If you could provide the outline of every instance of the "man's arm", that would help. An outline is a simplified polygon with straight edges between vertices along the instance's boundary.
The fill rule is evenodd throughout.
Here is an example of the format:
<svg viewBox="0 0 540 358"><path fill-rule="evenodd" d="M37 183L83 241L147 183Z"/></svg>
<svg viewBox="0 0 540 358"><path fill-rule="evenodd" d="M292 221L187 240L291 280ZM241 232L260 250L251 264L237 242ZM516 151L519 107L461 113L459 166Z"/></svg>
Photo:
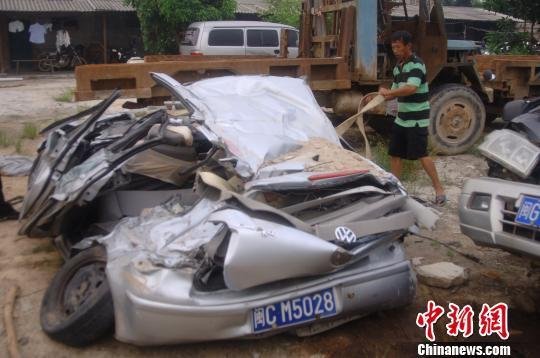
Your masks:
<svg viewBox="0 0 540 358"><path fill-rule="evenodd" d="M425 73L419 68L415 68L410 71L405 83L403 86L399 86L396 82L395 78L391 88L392 89L380 88L379 93L381 95L387 100L391 100L397 97L402 97L411 95L415 93L422 82L422 77Z"/></svg>
<svg viewBox="0 0 540 358"><path fill-rule="evenodd" d="M415 86L411 84L407 84L403 86L402 87L390 89L384 88L380 88L379 90L379 94L383 96L386 100L391 100L397 97L409 96L410 95L414 94L417 90L417 86Z"/></svg>

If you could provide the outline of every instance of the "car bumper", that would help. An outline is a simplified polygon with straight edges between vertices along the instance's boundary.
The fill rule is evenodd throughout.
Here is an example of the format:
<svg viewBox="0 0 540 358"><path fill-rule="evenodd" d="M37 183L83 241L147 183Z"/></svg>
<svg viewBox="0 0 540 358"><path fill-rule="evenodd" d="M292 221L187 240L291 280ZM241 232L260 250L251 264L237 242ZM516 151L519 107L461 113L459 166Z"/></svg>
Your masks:
<svg viewBox="0 0 540 358"><path fill-rule="evenodd" d="M471 238L476 244L500 248L512 252L540 258L540 234L536 234L537 228L529 227L515 223L514 219L519 208L516 205L517 200L523 195L540 197L540 186L491 178L477 178L466 181L459 200L459 214L461 232ZM475 210L470 207L472 198L476 194L487 194L491 196L488 210Z"/></svg>
<svg viewBox="0 0 540 358"><path fill-rule="evenodd" d="M408 260L405 260L402 246L396 243L391 254L394 259L390 265L375 267L371 262L374 258L366 259L367 263L357 265L332 274L318 277L281 281L273 284L240 291L223 290L214 292L197 292L191 285L192 277L177 270L161 270L155 273L160 276L141 281L141 276L132 275L125 270L116 272L107 271L114 299L116 327L116 336L118 340L139 345L157 345L238 338L262 337L302 327L309 328L313 331L321 331L320 326L328 325L338 321L343 322L376 311L393 308L409 304L414 298L416 287L416 278ZM262 333L254 333L252 326L252 312L254 308L320 291L333 287L336 304L336 316L322 318L292 326L282 327ZM159 283L159 287L151 288L149 282Z"/></svg>

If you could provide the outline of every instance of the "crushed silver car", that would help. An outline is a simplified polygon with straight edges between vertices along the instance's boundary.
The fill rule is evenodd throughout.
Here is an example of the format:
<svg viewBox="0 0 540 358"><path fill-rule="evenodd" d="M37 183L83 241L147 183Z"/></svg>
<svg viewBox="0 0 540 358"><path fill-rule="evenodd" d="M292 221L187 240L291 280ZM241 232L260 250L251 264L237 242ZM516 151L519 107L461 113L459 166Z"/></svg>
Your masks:
<svg viewBox="0 0 540 358"><path fill-rule="evenodd" d="M261 337L287 331L303 335L315 334L375 311L407 305L415 297L416 279L401 243L409 229L418 225L431 226L436 219L431 211L409 198L397 179L366 158L343 148L333 126L318 106L308 86L300 79L258 76L227 77L204 80L185 87L165 74L151 74L155 81L168 89L191 114L181 122L192 131L203 134L215 149L197 170L194 185L197 200L187 202L180 196L174 196L163 204L143 210L140 216L125 218L107 235L87 238L75 245L83 251L67 261L55 277L44 297L41 314L42 328L53 338L70 345L85 345L105 334L114 320L117 340L140 345L157 345L236 338Z"/></svg>
<svg viewBox="0 0 540 358"><path fill-rule="evenodd" d="M38 156L33 165L29 178L28 187L20 217L23 223L18 233L32 237L55 236L55 244L66 258L73 254L72 246L88 235L107 234L122 217L139 215L143 208L162 203L172 196L182 194L187 197L193 197L192 188L195 169L211 150L211 144L205 137L178 124L173 124L164 109L157 110L137 119L132 113L124 112L108 115L102 114L120 94L115 92L106 100L92 108L57 122L41 131L47 136L38 150Z"/></svg>

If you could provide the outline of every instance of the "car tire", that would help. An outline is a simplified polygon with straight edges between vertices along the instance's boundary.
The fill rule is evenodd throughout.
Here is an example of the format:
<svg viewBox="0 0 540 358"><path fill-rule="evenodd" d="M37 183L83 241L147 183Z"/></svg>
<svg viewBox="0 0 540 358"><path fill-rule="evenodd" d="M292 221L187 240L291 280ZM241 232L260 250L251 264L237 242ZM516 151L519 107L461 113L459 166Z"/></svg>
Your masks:
<svg viewBox="0 0 540 358"><path fill-rule="evenodd" d="M430 99L431 107L429 130L431 147L436 154L453 155L465 152L469 148L479 139L483 132L485 124L486 114L484 105L480 98L472 89L460 84L446 84L435 89Z"/></svg>
<svg viewBox="0 0 540 358"><path fill-rule="evenodd" d="M70 346L81 346L88 345L112 331L114 323L114 313L112 297L105 271L107 257L105 248L101 246L95 246L80 253L68 260L55 275L44 295L41 306L40 321L43 331L52 339Z"/></svg>

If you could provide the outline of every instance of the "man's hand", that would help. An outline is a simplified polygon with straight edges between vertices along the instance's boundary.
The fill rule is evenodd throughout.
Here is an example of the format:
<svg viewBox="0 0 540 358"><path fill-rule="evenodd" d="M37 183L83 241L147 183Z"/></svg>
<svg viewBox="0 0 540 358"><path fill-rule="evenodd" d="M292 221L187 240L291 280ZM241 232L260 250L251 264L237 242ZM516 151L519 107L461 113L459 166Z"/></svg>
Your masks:
<svg viewBox="0 0 540 358"><path fill-rule="evenodd" d="M374 94L370 94L368 95L367 95L362 99L364 104L366 104L373 100L374 99L376 95Z"/></svg>
<svg viewBox="0 0 540 358"><path fill-rule="evenodd" d="M381 87L378 93L384 97L386 101L387 100L390 100L394 98L395 96L391 94L391 90L387 88Z"/></svg>

